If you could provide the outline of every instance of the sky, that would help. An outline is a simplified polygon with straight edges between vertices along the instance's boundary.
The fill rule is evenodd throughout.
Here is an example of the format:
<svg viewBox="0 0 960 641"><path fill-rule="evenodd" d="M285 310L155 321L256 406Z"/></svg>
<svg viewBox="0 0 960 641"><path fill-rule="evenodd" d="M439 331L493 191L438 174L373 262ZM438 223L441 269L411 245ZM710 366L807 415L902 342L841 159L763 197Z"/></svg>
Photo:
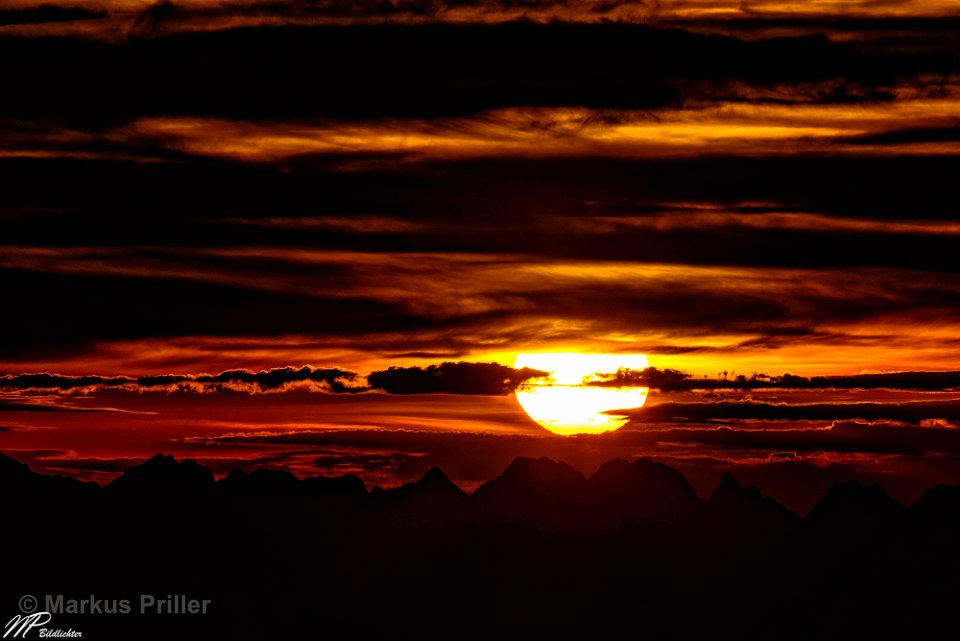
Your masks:
<svg viewBox="0 0 960 641"><path fill-rule="evenodd" d="M268 465L302 475L356 473L370 485L397 485L438 464L468 490L500 472L513 457L547 455L589 472L609 458L650 456L677 467L705 494L726 470L804 512L831 482L851 478L879 482L907 503L935 483L960 483L960 280L960 197L960 7L947 0L566 2L560 1L270 1L8 0L0 11L0 59L19 61L5 71L0 109L0 269L4 286L0 333L0 449L37 469L105 482L156 452L193 457L220 473ZM512 392L533 376L511 369L519 353L643 354L667 379L646 373L647 401L614 433L567 437L553 435L526 416Z"/></svg>

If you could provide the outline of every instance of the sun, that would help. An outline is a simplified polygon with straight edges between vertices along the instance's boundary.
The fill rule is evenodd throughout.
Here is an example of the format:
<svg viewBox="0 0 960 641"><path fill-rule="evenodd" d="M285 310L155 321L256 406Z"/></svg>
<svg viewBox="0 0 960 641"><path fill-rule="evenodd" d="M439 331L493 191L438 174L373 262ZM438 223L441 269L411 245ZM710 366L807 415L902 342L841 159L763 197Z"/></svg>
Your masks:
<svg viewBox="0 0 960 641"><path fill-rule="evenodd" d="M585 385L583 381L599 373L612 373L622 368L640 370L647 368L650 364L644 354L599 354L550 352L517 354L514 368L530 368L551 372L551 380L532 381L516 390L517 401L530 418L549 431L562 435L602 433L618 429L627 421L627 417L603 413L611 410L637 408L645 403L648 392L647 387L600 387Z"/></svg>

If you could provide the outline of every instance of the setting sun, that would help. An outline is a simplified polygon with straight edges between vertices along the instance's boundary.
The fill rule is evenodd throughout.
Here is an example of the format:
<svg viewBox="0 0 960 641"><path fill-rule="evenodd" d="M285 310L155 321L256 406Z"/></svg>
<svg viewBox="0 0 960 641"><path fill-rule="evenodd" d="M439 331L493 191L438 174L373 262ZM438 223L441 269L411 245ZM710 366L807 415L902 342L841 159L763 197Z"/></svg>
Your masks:
<svg viewBox="0 0 960 641"><path fill-rule="evenodd" d="M560 435L593 434L617 430L627 421L625 417L605 413L612 410L638 408L645 403L648 392L646 387L598 387L587 384L599 374L609 374L621 369L641 370L649 366L646 356L642 354L529 353L517 355L514 368L529 368L550 372L550 378L534 380L516 390L516 398L523 409L533 420L546 429Z"/></svg>

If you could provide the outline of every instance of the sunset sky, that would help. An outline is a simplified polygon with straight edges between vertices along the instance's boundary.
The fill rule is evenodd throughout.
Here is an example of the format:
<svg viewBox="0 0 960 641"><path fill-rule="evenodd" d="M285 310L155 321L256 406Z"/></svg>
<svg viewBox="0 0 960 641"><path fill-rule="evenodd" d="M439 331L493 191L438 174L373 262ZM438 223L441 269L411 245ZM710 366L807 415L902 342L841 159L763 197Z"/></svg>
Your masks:
<svg viewBox="0 0 960 641"><path fill-rule="evenodd" d="M41 471L103 481L158 452L193 457L218 473L267 465L303 475L357 473L370 485L397 485L438 464L466 490L495 475L516 455L549 456L590 473L608 458L651 456L678 468L704 493L728 470L802 513L837 479L879 481L899 500L911 501L933 483L960 483L960 8L955 0L687 0L651 2L508 0L282 1L7 0L0 11L0 59L6 61L0 104L0 268L4 287L0 344L0 449ZM651 367L682 372L679 384L643 379L650 395L617 432L567 437L552 435L524 414L512 391L532 376L512 371L518 353L645 354Z"/></svg>

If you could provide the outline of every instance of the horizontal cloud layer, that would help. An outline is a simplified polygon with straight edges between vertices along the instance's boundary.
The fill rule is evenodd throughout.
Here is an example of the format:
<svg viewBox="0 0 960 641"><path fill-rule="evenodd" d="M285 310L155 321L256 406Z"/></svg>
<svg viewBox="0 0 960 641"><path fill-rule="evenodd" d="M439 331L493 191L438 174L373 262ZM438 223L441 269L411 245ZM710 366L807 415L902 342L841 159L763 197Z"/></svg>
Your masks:
<svg viewBox="0 0 960 641"><path fill-rule="evenodd" d="M495 363L446 362L426 367L394 367L368 374L366 386L357 373L336 368L286 367L257 371L234 369L215 374L177 375L173 374L136 377L118 376L77 376L43 373L0 376L0 391L60 391L83 390L88 392L109 389L140 392L161 390L191 392L241 391L252 392L286 391L308 389L332 393L378 391L394 394L423 394L438 393L476 395L502 395L513 392L520 385L531 378L548 376L547 372L526 368L516 369Z"/></svg>
<svg viewBox="0 0 960 641"><path fill-rule="evenodd" d="M0 24L10 33L22 36L73 34L108 40L230 28L276 25L436 24L498 24L510 21L547 22L559 21L594 24L611 22L676 24L714 31L762 30L814 33L825 28L842 33L862 31L861 21L894 20L908 24L936 19L947 20L958 13L951 0L901 0L893 2L850 1L846 2L812 1L801 4L779 0L752 0L748 5L738 0L676 0L652 3L644 0L605 1L539 0L458 1L416 0L364 2L358 3L345 0L315 0L291 3L278 0L194 0L187 2L144 0L91 0L80 9L73 0L11 0L0 15Z"/></svg>
<svg viewBox="0 0 960 641"><path fill-rule="evenodd" d="M622 387L643 386L662 391L703 390L806 389L880 389L942 391L960 390L960 372L953 371L937 372L896 372L839 376L798 376L790 374L774 375L757 374L729 376L725 371L721 378L699 378L677 370L651 367L641 370L622 369L611 373L598 373L584 380L585 385L603 387Z"/></svg>

